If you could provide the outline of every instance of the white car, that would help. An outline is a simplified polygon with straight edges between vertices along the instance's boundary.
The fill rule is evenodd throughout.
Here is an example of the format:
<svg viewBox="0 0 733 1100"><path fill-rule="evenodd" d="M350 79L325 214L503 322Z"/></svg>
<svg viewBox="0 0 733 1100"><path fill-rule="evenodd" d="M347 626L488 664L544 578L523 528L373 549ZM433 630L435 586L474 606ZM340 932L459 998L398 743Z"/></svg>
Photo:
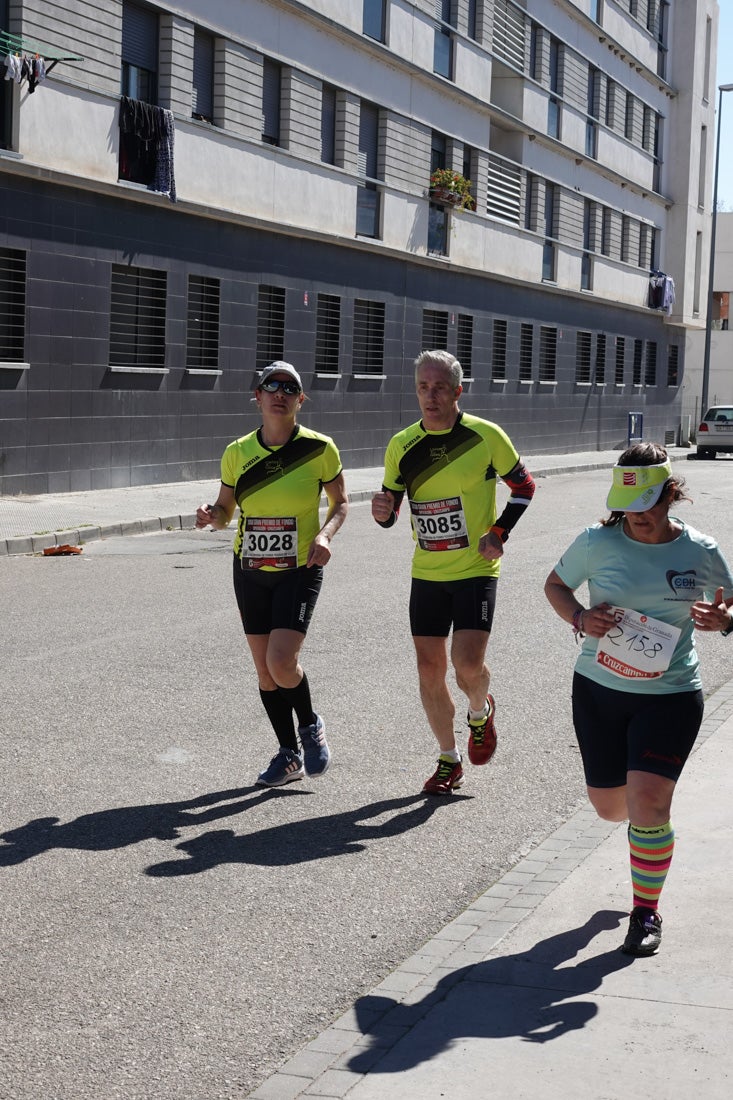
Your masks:
<svg viewBox="0 0 733 1100"><path fill-rule="evenodd" d="M717 453L733 453L733 406L714 406L709 409L700 423L697 432L697 456L704 459L715 458Z"/></svg>

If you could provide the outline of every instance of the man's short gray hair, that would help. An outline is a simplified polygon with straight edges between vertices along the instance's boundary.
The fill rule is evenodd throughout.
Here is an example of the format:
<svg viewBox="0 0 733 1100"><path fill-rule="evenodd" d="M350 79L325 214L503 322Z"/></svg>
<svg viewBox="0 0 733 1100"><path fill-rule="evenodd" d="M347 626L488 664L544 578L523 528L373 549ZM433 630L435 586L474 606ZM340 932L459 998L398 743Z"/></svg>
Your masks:
<svg viewBox="0 0 733 1100"><path fill-rule="evenodd" d="M448 351L443 349L423 350L415 361L415 377L416 383L419 370L422 366L429 365L444 367L449 373L453 388L457 388L462 385L463 373L461 365L458 359Z"/></svg>

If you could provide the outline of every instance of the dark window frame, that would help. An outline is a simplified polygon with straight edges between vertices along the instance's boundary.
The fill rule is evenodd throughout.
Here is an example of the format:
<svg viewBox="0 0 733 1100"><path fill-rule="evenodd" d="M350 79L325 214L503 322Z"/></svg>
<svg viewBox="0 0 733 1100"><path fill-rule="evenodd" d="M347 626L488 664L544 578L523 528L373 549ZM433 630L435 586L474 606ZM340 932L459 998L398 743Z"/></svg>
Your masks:
<svg viewBox="0 0 733 1100"><path fill-rule="evenodd" d="M27 254L25 250L0 247L0 362L25 362L27 273Z"/></svg>
<svg viewBox="0 0 733 1100"><path fill-rule="evenodd" d="M491 381L505 381L507 377L506 369L507 365L508 325L507 320L500 318L494 318L492 325L492 344Z"/></svg>
<svg viewBox="0 0 733 1100"><path fill-rule="evenodd" d="M369 375L382 375L384 371L384 352L386 313L386 307L384 302L370 299L356 298L354 304L352 346L352 370L354 374Z"/></svg>
<svg viewBox="0 0 733 1100"><path fill-rule="evenodd" d="M282 84L283 66L270 58L264 57L263 61L262 74L262 127L261 138L263 143L274 146L279 146L281 141L282 114Z"/></svg>
<svg viewBox="0 0 733 1100"><path fill-rule="evenodd" d="M285 358L285 334L286 292L285 288L269 284L260 284L258 290L255 367L258 371L271 363Z"/></svg>
<svg viewBox="0 0 733 1100"><path fill-rule="evenodd" d="M121 67L121 95L154 105L158 104L159 40L159 12L130 0L123 0L122 12Z"/></svg>
<svg viewBox="0 0 733 1100"><path fill-rule="evenodd" d="M422 316L422 346L423 350L446 349L448 343L449 311L424 308Z"/></svg>
<svg viewBox="0 0 733 1100"><path fill-rule="evenodd" d="M386 43L386 26L387 0L363 0L362 17L362 34L382 43Z"/></svg>
<svg viewBox="0 0 733 1100"><path fill-rule="evenodd" d="M340 374L341 299L339 295L318 293L316 311L316 329L314 363L316 372L320 374Z"/></svg>
<svg viewBox="0 0 733 1100"><path fill-rule="evenodd" d="M591 378L592 346L592 332L585 330L579 330L576 334L576 365L575 380L576 384L591 384Z"/></svg>
<svg viewBox="0 0 733 1100"><path fill-rule="evenodd" d="M165 367L166 349L167 275L165 270L113 263L111 272L110 297L109 366L160 369Z"/></svg>
<svg viewBox="0 0 733 1100"><path fill-rule="evenodd" d="M473 372L473 352L474 318L471 314L458 314L456 332L456 356L461 363L464 379L471 379Z"/></svg>
<svg viewBox="0 0 733 1100"><path fill-rule="evenodd" d="M189 273L187 286L186 368L190 370L219 370L221 282L219 278Z"/></svg>
<svg viewBox="0 0 733 1100"><path fill-rule="evenodd" d="M192 117L201 121L214 122L214 81L216 42L214 36L198 27L194 31L194 44L192 86Z"/></svg>
<svg viewBox="0 0 733 1100"><path fill-rule="evenodd" d="M539 368L538 378L539 382L551 383L555 382L557 377L557 351L558 329L554 326L540 325Z"/></svg>

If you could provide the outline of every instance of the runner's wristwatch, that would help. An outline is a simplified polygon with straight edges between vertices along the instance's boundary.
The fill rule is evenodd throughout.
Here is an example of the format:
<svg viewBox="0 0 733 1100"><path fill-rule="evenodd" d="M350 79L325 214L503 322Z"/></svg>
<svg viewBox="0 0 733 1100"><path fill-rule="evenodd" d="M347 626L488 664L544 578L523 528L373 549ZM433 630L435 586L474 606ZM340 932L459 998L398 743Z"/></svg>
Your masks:
<svg viewBox="0 0 733 1100"><path fill-rule="evenodd" d="M726 637L733 633L733 615L730 618L728 627L720 631L721 635L724 637Z"/></svg>

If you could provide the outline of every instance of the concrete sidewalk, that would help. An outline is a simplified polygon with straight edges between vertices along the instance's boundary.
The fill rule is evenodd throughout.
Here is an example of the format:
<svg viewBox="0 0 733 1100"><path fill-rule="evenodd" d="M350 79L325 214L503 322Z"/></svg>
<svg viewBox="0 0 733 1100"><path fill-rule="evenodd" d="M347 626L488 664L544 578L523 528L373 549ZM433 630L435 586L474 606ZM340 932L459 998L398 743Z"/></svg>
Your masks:
<svg viewBox="0 0 733 1100"><path fill-rule="evenodd" d="M200 503L211 500L219 485L214 479L200 481L45 495L0 497L0 554L37 553L48 547L65 543L78 544L100 538L193 527L196 509ZM608 467L615 463L620 451L596 451L569 454L523 456L534 477ZM346 470L346 483L352 502L367 500L381 487L382 468ZM690 451L682 448L669 448L673 460L686 458Z"/></svg>
<svg viewBox="0 0 733 1100"><path fill-rule="evenodd" d="M336 1022L251 1094L252 1100L291 1100L296 1097L347 1097L351 1100L474 1100L490 1096L499 1100L622 1100L651 1091L663 1100L727 1100L733 1089L733 963L728 915L733 804L729 796L733 739L733 681L709 699L698 745L683 776L673 809L679 843L663 897L664 939L658 956L634 960L619 951L627 926L631 894L625 826L602 824L589 809L578 812Z"/></svg>

